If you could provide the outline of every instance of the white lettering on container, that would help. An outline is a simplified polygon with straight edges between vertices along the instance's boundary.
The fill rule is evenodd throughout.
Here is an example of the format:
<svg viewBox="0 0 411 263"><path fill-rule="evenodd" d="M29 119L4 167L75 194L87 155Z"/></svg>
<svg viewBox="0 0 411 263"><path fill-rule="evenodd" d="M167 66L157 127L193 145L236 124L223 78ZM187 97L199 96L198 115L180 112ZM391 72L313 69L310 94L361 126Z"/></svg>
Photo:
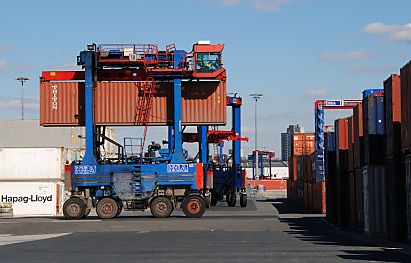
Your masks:
<svg viewBox="0 0 411 263"><path fill-rule="evenodd" d="M54 110L58 110L58 92L57 85L53 85L50 87L52 87L51 104L51 109Z"/></svg>

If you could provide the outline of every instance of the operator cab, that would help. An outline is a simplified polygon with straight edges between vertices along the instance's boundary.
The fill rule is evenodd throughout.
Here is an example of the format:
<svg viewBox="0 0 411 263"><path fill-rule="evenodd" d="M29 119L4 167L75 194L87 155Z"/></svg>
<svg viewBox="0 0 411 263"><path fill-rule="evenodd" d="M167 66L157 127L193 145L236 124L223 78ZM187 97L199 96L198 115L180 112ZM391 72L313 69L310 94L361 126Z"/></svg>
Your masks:
<svg viewBox="0 0 411 263"><path fill-rule="evenodd" d="M193 45L194 59L195 64L194 67L194 75L200 77L211 77L220 74L225 71L222 67L222 51L225 45L219 44L211 44L210 41L198 41L198 43Z"/></svg>

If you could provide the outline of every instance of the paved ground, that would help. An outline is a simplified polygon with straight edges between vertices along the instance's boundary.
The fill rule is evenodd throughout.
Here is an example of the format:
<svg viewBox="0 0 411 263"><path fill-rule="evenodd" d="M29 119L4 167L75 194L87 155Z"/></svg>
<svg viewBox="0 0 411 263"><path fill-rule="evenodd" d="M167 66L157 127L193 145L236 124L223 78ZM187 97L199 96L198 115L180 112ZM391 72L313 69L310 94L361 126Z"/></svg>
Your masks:
<svg viewBox="0 0 411 263"><path fill-rule="evenodd" d="M117 219L104 221L92 216L85 220L69 221L59 218L38 218L4 219L0 220L0 262L146 262L222 262L358 262L411 262L411 255L409 247L375 241L354 233L338 230L327 224L321 216L299 213L298 208L288 205L282 193L271 195L273 199L263 200L252 200L247 208L229 208L221 204L207 211L202 219L186 219L180 211L174 211L173 216L167 219L152 219L148 213L125 213Z"/></svg>

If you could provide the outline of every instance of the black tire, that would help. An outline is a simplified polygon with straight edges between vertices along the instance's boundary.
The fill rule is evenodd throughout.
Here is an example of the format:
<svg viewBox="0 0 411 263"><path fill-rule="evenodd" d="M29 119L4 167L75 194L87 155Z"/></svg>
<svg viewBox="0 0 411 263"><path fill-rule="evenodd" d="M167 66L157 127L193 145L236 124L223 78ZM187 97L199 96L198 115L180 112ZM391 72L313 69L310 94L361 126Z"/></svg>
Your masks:
<svg viewBox="0 0 411 263"><path fill-rule="evenodd" d="M245 194L240 194L240 206L243 207L247 207L247 195Z"/></svg>
<svg viewBox="0 0 411 263"><path fill-rule="evenodd" d="M182 208L185 215L190 218L201 218L204 213L206 208L206 204L204 198L200 196L196 195L189 195L184 198L184 200L182 204Z"/></svg>
<svg viewBox="0 0 411 263"><path fill-rule="evenodd" d="M164 196L159 196L154 198L151 202L150 206L150 210L153 216L157 218L168 218L171 214L172 213L174 208L172 203L170 199Z"/></svg>
<svg viewBox="0 0 411 263"><path fill-rule="evenodd" d="M227 203L229 207L235 207L236 203L236 192L234 191L230 191L227 195Z"/></svg>
<svg viewBox="0 0 411 263"><path fill-rule="evenodd" d="M87 217L90 213L91 211L91 209L90 208L86 208L85 214L84 214L83 218Z"/></svg>
<svg viewBox="0 0 411 263"><path fill-rule="evenodd" d="M87 207L84 201L81 199L77 197L71 197L67 200L66 200L63 206L63 213L66 219L74 220L83 218L86 212Z"/></svg>
<svg viewBox="0 0 411 263"><path fill-rule="evenodd" d="M211 194L211 200L210 205L212 206L216 206L219 200L219 197L215 194L216 193L212 190L210 194Z"/></svg>
<svg viewBox="0 0 411 263"><path fill-rule="evenodd" d="M117 200L118 207L118 211L115 217L117 217L121 214L123 207L123 202L121 200Z"/></svg>
<svg viewBox="0 0 411 263"><path fill-rule="evenodd" d="M96 208L97 215L102 219L111 219L115 217L118 211L118 206L117 201L111 198L107 197L105 197L98 201Z"/></svg>

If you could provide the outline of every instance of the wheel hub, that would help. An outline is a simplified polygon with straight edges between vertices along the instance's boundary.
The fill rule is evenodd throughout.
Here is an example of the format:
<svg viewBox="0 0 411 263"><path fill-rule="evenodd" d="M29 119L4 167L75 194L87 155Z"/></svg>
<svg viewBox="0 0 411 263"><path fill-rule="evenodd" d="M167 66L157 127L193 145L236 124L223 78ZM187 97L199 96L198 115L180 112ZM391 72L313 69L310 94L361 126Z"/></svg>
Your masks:
<svg viewBox="0 0 411 263"><path fill-rule="evenodd" d="M165 213L167 210L167 204L163 203L165 202L161 202L156 205L156 209L158 212Z"/></svg>
<svg viewBox="0 0 411 263"><path fill-rule="evenodd" d="M200 204L197 200L193 200L189 203L188 208L189 212L195 214L196 212L197 214L199 210L201 205Z"/></svg>
<svg viewBox="0 0 411 263"><path fill-rule="evenodd" d="M112 213L113 212L113 208L110 204L106 203L108 204L104 204L102 207L102 212L108 214Z"/></svg>
<svg viewBox="0 0 411 263"><path fill-rule="evenodd" d="M78 204L70 204L68 208L68 212L73 215L76 215L80 213L80 208Z"/></svg>

